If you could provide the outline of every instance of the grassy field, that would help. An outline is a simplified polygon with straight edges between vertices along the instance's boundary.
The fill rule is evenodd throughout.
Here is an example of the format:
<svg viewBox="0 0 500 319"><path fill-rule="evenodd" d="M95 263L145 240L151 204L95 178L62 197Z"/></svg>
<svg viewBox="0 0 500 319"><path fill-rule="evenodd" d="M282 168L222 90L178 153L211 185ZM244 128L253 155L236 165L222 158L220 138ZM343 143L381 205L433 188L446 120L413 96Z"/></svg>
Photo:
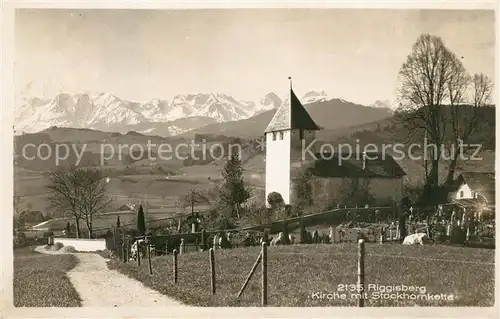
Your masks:
<svg viewBox="0 0 500 319"><path fill-rule="evenodd" d="M19 307L76 307L81 306L81 300L65 273L75 267L78 261L76 257L72 255L43 255L32 250L32 247L28 247L14 250L14 306Z"/></svg>
<svg viewBox="0 0 500 319"><path fill-rule="evenodd" d="M372 295L364 305L369 306L494 306L494 250L473 249L444 246L406 246L395 244L367 244L366 249L365 271L367 284L391 285L424 286L427 293L453 295L453 301L419 300L381 300ZM172 266L172 256L154 257L152 261L153 275L149 276L147 263L143 263L139 269L135 263L124 264L116 260L109 261L108 265L158 291L191 305L202 306L258 306L260 302L260 266L241 297L236 296L259 253L259 247L216 250L216 264L217 292L215 296L210 295L210 278L208 253L191 253L179 256L179 281L177 285L173 285ZM342 293L340 285L356 284L357 260L357 249L355 244L337 244L333 245L298 245L269 247L268 252L268 306L356 306L357 299L351 298L349 292L346 299L323 299L315 298L314 293ZM372 288L369 294L375 292Z"/></svg>

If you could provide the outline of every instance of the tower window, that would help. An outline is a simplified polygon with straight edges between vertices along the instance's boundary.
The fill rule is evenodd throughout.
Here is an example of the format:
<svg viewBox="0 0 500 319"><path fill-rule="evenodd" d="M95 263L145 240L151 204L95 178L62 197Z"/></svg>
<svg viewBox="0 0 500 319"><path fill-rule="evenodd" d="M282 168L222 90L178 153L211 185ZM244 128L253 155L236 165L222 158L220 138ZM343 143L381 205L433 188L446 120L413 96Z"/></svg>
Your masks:
<svg viewBox="0 0 500 319"><path fill-rule="evenodd" d="M272 139L273 141L276 140L276 134L278 133L274 132L272 134Z"/></svg>
<svg viewBox="0 0 500 319"><path fill-rule="evenodd" d="M279 134L279 139L282 140L283 140L284 136L284 132L280 131Z"/></svg>
<svg viewBox="0 0 500 319"><path fill-rule="evenodd" d="M463 198L464 196L464 192L462 191L460 191L460 198Z"/></svg>

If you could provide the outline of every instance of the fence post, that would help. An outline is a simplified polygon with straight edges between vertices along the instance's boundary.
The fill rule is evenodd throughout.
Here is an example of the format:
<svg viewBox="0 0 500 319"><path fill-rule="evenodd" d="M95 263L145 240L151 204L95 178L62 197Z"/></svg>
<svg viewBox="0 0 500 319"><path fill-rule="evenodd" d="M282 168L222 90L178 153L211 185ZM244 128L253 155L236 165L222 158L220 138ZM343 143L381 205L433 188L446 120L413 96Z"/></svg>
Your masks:
<svg viewBox="0 0 500 319"><path fill-rule="evenodd" d="M141 249L139 240L135 241L137 242L137 250L136 252L137 264L139 268L141 265Z"/></svg>
<svg viewBox="0 0 500 319"><path fill-rule="evenodd" d="M116 241L116 229L114 225L113 228L113 252L115 253L117 252Z"/></svg>
<svg viewBox="0 0 500 319"><path fill-rule="evenodd" d="M218 236L215 234L213 238L213 249L215 250L217 249L218 241Z"/></svg>
<svg viewBox="0 0 500 319"><path fill-rule="evenodd" d="M151 276L153 274L152 270L151 257L150 242L148 238L146 240L147 248L148 260L149 268L149 272Z"/></svg>
<svg viewBox="0 0 500 319"><path fill-rule="evenodd" d="M128 257L128 252L127 241L124 237L122 248L123 248L123 262L126 263L127 263Z"/></svg>
<svg viewBox="0 0 500 319"><path fill-rule="evenodd" d="M125 238L122 238L121 249L121 259L124 263L126 262L125 249Z"/></svg>
<svg viewBox="0 0 500 319"><path fill-rule="evenodd" d="M173 274L174 284L177 284L178 278L178 269L177 265L178 261L178 253L176 249L174 249L173 254Z"/></svg>
<svg viewBox="0 0 500 319"><path fill-rule="evenodd" d="M364 270L365 244L363 239L358 240L358 287L359 291L361 294L361 296L358 301L358 306L360 307L364 307L364 296L365 292L364 285L364 280L365 274Z"/></svg>
<svg viewBox="0 0 500 319"><path fill-rule="evenodd" d="M267 242L263 242L262 245L262 294L262 298L261 303L262 301L262 306L266 306L267 304L267 276Z"/></svg>
<svg viewBox="0 0 500 319"><path fill-rule="evenodd" d="M264 243L268 243L269 241L269 231L267 228L265 229L264 230L262 242Z"/></svg>
<svg viewBox="0 0 500 319"><path fill-rule="evenodd" d="M334 228L330 226L329 230L330 240L331 244L334 244L335 242L335 232Z"/></svg>
<svg viewBox="0 0 500 319"><path fill-rule="evenodd" d="M206 242L206 231L204 228L201 232L201 250L204 251L205 251L207 247Z"/></svg>
<svg viewBox="0 0 500 319"><path fill-rule="evenodd" d="M215 262L214 251L212 247L211 249L209 249L210 268L211 274L211 293L214 294L216 293L216 285L215 266Z"/></svg>
<svg viewBox="0 0 500 319"><path fill-rule="evenodd" d="M304 220L303 216L300 216L300 222L299 220L300 226L299 225L300 230L300 234L299 243L301 244L305 244L307 241L307 236L305 228Z"/></svg>
<svg viewBox="0 0 500 319"><path fill-rule="evenodd" d="M179 254L181 254L181 256L184 252L184 246L185 246L184 242L184 238L181 238L181 241L179 249Z"/></svg>

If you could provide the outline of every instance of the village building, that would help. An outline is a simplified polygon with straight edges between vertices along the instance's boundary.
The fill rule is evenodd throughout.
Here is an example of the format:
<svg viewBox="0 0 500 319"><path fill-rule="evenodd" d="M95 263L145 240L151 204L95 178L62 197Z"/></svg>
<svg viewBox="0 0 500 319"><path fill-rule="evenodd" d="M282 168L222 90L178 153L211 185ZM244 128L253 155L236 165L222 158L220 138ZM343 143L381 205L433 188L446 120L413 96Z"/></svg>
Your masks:
<svg viewBox="0 0 500 319"><path fill-rule="evenodd" d="M341 196L345 193L344 188L354 184L361 185L367 189L373 199L372 204L381 204L387 205L395 201L400 202L403 197L403 179L405 172L389 154L379 153L363 153L339 154L334 151L330 153L317 151L322 150L319 143L316 139L316 132L321 129L311 117L295 94L290 81L289 94L280 106L265 131L266 149L265 193L267 198L270 193L277 192L282 196L285 204L295 205L297 199L294 185L304 169L309 169L313 176L311 186L314 202L324 204L343 204ZM358 203L363 206L368 203Z"/></svg>
<svg viewBox="0 0 500 319"><path fill-rule="evenodd" d="M495 172L462 172L455 181L454 189L450 194L451 202L461 207L481 213L494 212L495 200Z"/></svg>

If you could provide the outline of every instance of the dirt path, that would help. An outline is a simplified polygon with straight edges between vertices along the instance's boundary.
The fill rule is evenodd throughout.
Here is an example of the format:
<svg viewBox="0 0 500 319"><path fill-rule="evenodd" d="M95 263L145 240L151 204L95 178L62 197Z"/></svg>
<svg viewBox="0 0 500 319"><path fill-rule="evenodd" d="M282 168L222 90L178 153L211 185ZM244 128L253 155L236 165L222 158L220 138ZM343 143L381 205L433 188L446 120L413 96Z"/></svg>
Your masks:
<svg viewBox="0 0 500 319"><path fill-rule="evenodd" d="M117 307L124 306L128 307L143 306L180 307L186 307L182 303L144 286L143 284L116 271L108 269L106 263L106 259L97 254L89 253L72 253L80 260L76 267L67 273L70 280L82 299L82 306L87 307ZM43 246L39 246L34 250L41 253L50 254L61 254L61 252L46 251Z"/></svg>

